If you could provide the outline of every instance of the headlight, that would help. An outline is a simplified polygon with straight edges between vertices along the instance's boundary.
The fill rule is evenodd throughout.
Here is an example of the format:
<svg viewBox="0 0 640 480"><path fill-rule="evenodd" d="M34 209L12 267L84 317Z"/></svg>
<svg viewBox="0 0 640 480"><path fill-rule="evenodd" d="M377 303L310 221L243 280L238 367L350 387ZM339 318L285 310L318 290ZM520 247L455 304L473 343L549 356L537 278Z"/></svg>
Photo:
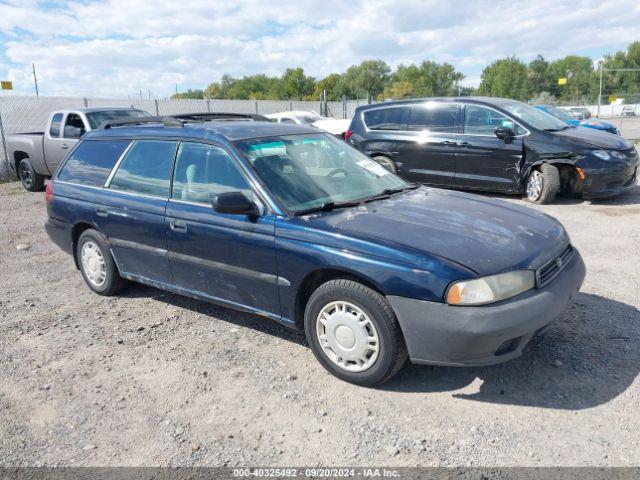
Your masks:
<svg viewBox="0 0 640 480"><path fill-rule="evenodd" d="M601 159L606 160L610 159L610 156L608 152L604 150L593 150L591 153L597 157Z"/></svg>
<svg viewBox="0 0 640 480"><path fill-rule="evenodd" d="M446 293L446 303L453 305L479 305L497 302L514 296L533 288L535 285L535 273L531 270L521 270L474 279L453 282Z"/></svg>

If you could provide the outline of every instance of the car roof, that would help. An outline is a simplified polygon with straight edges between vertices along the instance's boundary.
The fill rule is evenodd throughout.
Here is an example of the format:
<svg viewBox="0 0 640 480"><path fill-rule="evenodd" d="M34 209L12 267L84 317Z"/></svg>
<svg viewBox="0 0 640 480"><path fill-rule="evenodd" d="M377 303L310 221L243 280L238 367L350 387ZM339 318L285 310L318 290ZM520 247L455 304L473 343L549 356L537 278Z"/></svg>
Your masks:
<svg viewBox="0 0 640 480"><path fill-rule="evenodd" d="M495 97L469 96L463 97L430 97L384 102L360 106L355 110L364 111L383 106L399 106L417 104L427 102L457 102L474 103L491 106L495 106L499 107L509 103L516 102L515 100L503 98Z"/></svg>
<svg viewBox="0 0 640 480"><path fill-rule="evenodd" d="M143 137L156 137L185 138L234 141L245 139L275 136L311 133L325 133L315 127L305 125L256 121L234 120L236 121L215 121L196 123L185 123L182 127L170 126L166 127L159 124L153 124L141 126L111 128L94 130L86 133L85 138L126 137L130 138Z"/></svg>

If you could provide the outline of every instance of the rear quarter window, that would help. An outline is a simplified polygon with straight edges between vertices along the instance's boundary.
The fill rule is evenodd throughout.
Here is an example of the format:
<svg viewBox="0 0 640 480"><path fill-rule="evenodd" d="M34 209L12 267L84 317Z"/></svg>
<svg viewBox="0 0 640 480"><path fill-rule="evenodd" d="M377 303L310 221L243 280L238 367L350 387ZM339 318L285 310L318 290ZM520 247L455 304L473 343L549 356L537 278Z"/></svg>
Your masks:
<svg viewBox="0 0 640 480"><path fill-rule="evenodd" d="M57 177L57 180L91 186L102 186L108 177L111 170L130 142L129 140L116 139L118 140L86 140L81 142L73 152L69 158L64 164Z"/></svg>

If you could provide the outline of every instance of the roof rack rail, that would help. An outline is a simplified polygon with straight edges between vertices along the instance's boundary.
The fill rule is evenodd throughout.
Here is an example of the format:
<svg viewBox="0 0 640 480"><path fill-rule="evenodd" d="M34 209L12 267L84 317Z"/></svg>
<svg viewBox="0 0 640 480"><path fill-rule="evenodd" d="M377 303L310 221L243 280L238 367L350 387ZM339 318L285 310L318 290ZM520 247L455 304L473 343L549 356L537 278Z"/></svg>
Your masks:
<svg viewBox="0 0 640 480"><path fill-rule="evenodd" d="M159 123L166 127L179 127L183 126L184 122L172 116L150 116L146 117L134 117L122 119L105 121L97 129L110 129L114 127L129 126L133 126L147 124L157 124Z"/></svg>
<svg viewBox="0 0 640 480"><path fill-rule="evenodd" d="M214 120L221 120L225 121L240 120L265 121L270 121L270 119L262 115L257 114L243 113L213 112L201 112L196 113L189 113L172 115L173 118L184 121L191 122L204 122Z"/></svg>

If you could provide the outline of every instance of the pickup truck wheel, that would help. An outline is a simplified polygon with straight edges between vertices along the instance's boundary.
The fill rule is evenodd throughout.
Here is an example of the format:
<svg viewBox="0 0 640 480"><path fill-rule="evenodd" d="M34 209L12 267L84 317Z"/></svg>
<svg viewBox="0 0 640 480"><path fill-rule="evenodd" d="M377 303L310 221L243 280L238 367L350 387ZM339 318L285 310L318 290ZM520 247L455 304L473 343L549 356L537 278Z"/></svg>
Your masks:
<svg viewBox="0 0 640 480"><path fill-rule="evenodd" d="M18 174L23 187L28 191L35 192L44 190L44 183L45 177L36 173L28 158L25 158L20 161L18 168Z"/></svg>
<svg viewBox="0 0 640 480"><path fill-rule="evenodd" d="M397 167L394 161L388 157L380 155L372 157L372 159L388 170L393 173L397 173Z"/></svg>
<svg viewBox="0 0 640 480"><path fill-rule="evenodd" d="M305 310L305 332L308 343L319 362L333 375L348 382L365 386L372 386L385 382L395 375L404 364L407 358L407 352L403 336L391 306L381 294L357 282L345 279L327 281L312 293Z"/></svg>
<svg viewBox="0 0 640 480"><path fill-rule="evenodd" d="M88 229L82 233L77 243L76 252L77 263L85 281L91 290L101 295L108 296L114 295L124 286L125 282L120 276L116 265L105 241L100 233L92 229Z"/></svg>
<svg viewBox="0 0 640 480"><path fill-rule="evenodd" d="M526 185L526 199L532 203L545 204L551 203L555 198L560 188L560 177L558 169L555 166L547 164L542 164L539 170L535 169L530 172Z"/></svg>

